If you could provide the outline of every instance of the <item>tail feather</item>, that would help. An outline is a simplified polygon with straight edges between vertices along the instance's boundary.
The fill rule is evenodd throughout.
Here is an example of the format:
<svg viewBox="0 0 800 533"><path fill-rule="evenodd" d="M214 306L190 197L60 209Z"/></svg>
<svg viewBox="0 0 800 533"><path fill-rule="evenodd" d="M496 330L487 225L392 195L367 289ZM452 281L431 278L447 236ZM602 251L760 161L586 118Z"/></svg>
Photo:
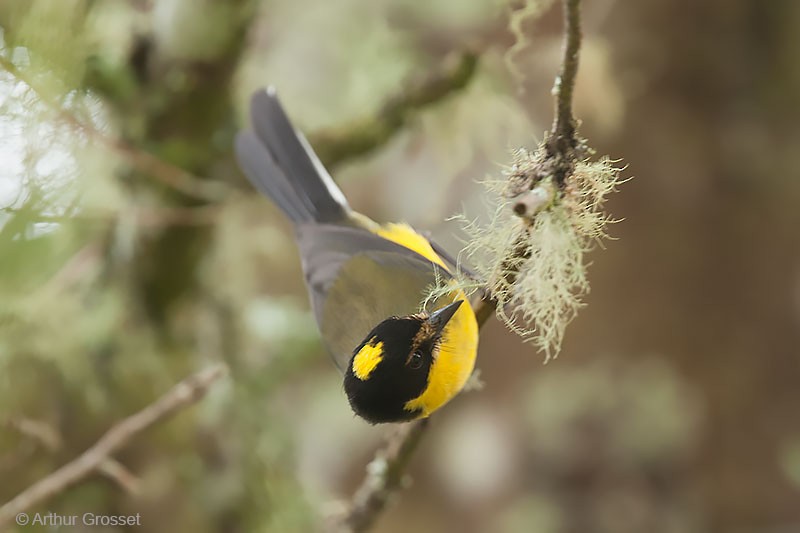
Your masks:
<svg viewBox="0 0 800 533"><path fill-rule="evenodd" d="M349 207L343 195L304 138L294 128L286 115L274 91L274 89L256 91L251 100L251 118L253 130L239 133L236 140L237 159L246 176L259 191L272 199L292 221L299 224L311 222L330 223L340 222L347 217Z"/></svg>
<svg viewBox="0 0 800 533"><path fill-rule="evenodd" d="M236 144L237 158L239 165L254 187L261 193L270 198L282 209L289 219L296 223L313 221L310 209L295 192L291 185L289 180L257 137L251 131L243 131L236 136Z"/></svg>

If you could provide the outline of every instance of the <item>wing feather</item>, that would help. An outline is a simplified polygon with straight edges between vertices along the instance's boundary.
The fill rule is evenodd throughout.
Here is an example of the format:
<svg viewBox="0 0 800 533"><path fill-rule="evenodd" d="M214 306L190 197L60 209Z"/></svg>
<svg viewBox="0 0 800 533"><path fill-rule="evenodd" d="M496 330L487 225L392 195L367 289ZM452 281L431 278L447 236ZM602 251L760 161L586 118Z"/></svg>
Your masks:
<svg viewBox="0 0 800 533"><path fill-rule="evenodd" d="M338 367L345 369L353 350L380 321L391 316L400 316L419 312L425 295L432 285L452 277L446 270L413 251L363 229L343 226L318 224L298 226L298 238L304 270L314 312L326 345Z"/></svg>

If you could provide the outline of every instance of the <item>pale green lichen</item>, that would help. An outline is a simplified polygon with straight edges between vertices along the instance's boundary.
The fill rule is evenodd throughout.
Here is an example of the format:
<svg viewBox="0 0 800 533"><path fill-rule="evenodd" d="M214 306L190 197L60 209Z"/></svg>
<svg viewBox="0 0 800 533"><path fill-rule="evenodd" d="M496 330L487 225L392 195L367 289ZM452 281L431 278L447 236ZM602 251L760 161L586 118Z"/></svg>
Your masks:
<svg viewBox="0 0 800 533"><path fill-rule="evenodd" d="M606 157L595 161L577 161L561 187L556 186L553 177L546 172L550 162L543 146L535 154L523 150L515 152L513 165L507 169L505 179L487 181L487 190L494 199L493 214L485 225L472 222L464 225L469 238L463 253L473 262L478 275L497 302L497 316L511 329L534 344L545 353L546 361L558 355L567 324L574 318L589 288L587 276L585 254L606 235L606 226L611 220L602 208L607 196L622 181L614 161ZM535 209L521 216L513 210L522 195L533 195ZM478 283L471 279L460 285L465 291L474 291Z"/></svg>

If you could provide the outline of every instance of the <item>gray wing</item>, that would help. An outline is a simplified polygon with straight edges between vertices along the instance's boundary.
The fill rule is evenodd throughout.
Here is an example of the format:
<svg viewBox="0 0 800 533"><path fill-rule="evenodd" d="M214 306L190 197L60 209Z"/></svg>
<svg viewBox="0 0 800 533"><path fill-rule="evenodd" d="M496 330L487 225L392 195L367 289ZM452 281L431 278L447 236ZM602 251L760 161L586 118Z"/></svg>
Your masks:
<svg viewBox="0 0 800 533"><path fill-rule="evenodd" d="M426 293L433 285L452 277L447 271L411 250L359 228L316 224L298 226L298 242L313 309L325 343L338 367L345 370L354 349L379 322L391 316L401 316L420 312Z"/></svg>

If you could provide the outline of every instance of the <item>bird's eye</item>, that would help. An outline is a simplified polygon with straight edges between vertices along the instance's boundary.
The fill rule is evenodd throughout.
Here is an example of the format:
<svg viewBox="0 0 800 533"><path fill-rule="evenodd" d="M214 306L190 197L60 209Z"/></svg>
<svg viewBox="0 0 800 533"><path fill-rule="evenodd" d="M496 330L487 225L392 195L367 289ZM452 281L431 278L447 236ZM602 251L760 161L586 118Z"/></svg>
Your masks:
<svg viewBox="0 0 800 533"><path fill-rule="evenodd" d="M416 370L421 368L423 364L423 357L421 351L415 351L411 356L409 360L408 365L412 370Z"/></svg>

